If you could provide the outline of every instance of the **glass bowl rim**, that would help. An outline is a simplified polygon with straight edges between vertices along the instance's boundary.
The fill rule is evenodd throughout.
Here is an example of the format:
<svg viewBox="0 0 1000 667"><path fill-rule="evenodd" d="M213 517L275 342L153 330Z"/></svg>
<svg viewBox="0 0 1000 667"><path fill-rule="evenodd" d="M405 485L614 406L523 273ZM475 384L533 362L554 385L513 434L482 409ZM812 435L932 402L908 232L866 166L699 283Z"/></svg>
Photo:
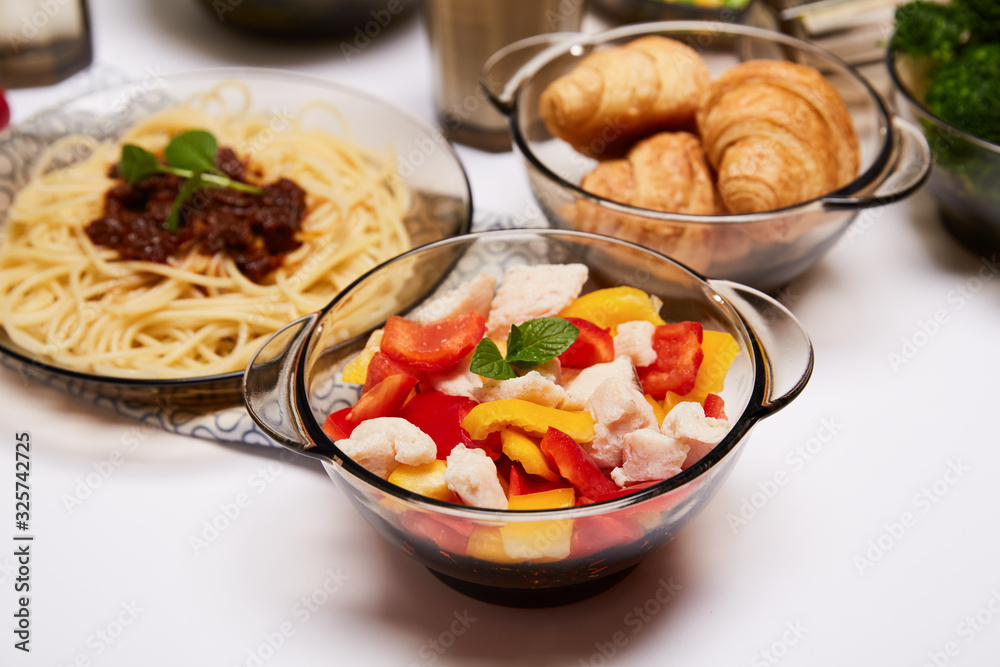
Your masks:
<svg viewBox="0 0 1000 667"><path fill-rule="evenodd" d="M627 0L628 3L653 11L658 9L664 12L680 11L689 16L704 17L690 20L720 20L722 13L731 12L736 17L741 17L757 0L745 0L744 4L738 7L721 6L715 7L709 7L697 5L692 2L685 2L674 0ZM596 2L603 12L606 2Z"/></svg>
<svg viewBox="0 0 1000 667"><path fill-rule="evenodd" d="M971 144L1000 156L1000 144L996 144L980 138L965 131L948 121L941 118L929 110L922 101L918 100L911 90L904 85L899 76L897 66L897 56L906 56L887 48L886 53L886 66L895 90L901 94L908 103L939 125L947 129L950 133Z"/></svg>
<svg viewBox="0 0 1000 667"><path fill-rule="evenodd" d="M895 141L888 106L871 84L852 66L831 52L786 34L752 26L715 21L692 21L646 22L623 26L594 34L582 33L563 33L567 38L540 53L529 63L536 69L517 86L508 120L513 141L524 158L550 182L570 192L573 196L614 212L674 223L688 222L718 225L752 223L823 210L823 199L852 193L875 182L886 166L893 151ZM867 169L841 188L798 204L756 213L715 215L700 215L664 212L627 205L586 191L555 173L531 149L522 131L518 117L524 85L532 78L538 69L568 52L573 46L582 44L595 48L615 40L646 35L696 34L705 32L728 36L745 36L783 44L828 60L851 76L853 81L860 84L874 105L881 128L891 129L884 132L879 151Z"/></svg>
<svg viewBox="0 0 1000 667"><path fill-rule="evenodd" d="M315 442L319 439L335 448L340 457L339 461L322 460L326 470L335 469L376 490L426 511L476 520L529 521L584 517L611 512L636 505L678 489L701 478L735 450L766 412L762 404L766 392L767 374L764 359L764 351L743 314L715 289L710 280L680 262L649 248L617 238L587 232L554 228L527 228L474 232L425 244L393 258L373 268L346 287L328 305L318 312L309 326L308 342L302 346L294 365L294 410L307 436ZM308 391L305 382L307 356L304 352L326 314L357 285L384 268L415 255L431 251L441 246L476 243L482 238L531 237L568 237L620 246L651 255L654 259L671 264L693 277L704 291L712 295L716 308L722 308L741 326L750 346L747 350L752 371L752 385L747 405L739 417L731 422L731 428L724 438L695 464L678 474L625 496L584 505L552 510L498 510L457 504L438 500L414 493L391 483L369 471L341 451L313 416L308 401Z"/></svg>
<svg viewBox="0 0 1000 667"><path fill-rule="evenodd" d="M407 110L367 92L310 74L263 67L215 67L202 69L191 69L158 75L165 83L154 86L150 90L169 90L171 83L182 85L203 81L220 83L229 80L264 82L278 80L329 90L386 108L415 127L424 130L430 138L439 137L440 143L457 167L465 193L465 210L457 236L466 235L471 228L473 211L472 194L468 174L454 147L436 127ZM7 356L28 367L72 380L79 380L99 386L116 386L124 388L165 389L196 387L219 383L240 385L245 369L216 374L185 377L160 378L101 375L54 364L32 355L15 344L0 339L0 355ZM131 90L144 81L149 75L103 85L45 106L0 132L0 144L5 143L16 130L39 121L52 114L71 109L81 102L120 90ZM5 221L0 224L0 228L6 225Z"/></svg>

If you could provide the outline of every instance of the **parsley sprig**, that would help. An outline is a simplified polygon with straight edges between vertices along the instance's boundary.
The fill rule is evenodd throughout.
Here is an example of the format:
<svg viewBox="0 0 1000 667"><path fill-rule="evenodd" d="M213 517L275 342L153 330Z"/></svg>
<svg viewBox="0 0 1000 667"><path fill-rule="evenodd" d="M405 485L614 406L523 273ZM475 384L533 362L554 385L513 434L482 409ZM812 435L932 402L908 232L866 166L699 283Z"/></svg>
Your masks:
<svg viewBox="0 0 1000 667"><path fill-rule="evenodd" d="M207 187L226 187L254 194L261 194L261 188L231 179L214 165L219 146L214 136L205 130L192 130L178 135L169 142L164 151L165 164L160 162L154 154L134 144L124 144L118 170L131 186L157 173L167 173L186 179L172 205L168 218L168 229L175 233L179 226L181 205L199 189Z"/></svg>
<svg viewBox="0 0 1000 667"><path fill-rule="evenodd" d="M517 370L527 370L547 362L561 354L571 346L579 334L578 329L569 321L556 317L544 317L530 320L519 325L512 325L508 339L506 355L501 354L496 344L490 338L483 338L475 348L471 359L470 370L478 375L495 379L509 379L518 377Z"/></svg>

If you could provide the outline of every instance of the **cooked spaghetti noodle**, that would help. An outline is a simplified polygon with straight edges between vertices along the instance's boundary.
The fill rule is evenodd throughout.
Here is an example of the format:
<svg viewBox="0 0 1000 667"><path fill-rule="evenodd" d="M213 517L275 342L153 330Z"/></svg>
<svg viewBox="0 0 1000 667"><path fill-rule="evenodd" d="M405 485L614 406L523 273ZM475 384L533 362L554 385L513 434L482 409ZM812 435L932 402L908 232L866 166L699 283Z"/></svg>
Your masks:
<svg viewBox="0 0 1000 667"><path fill-rule="evenodd" d="M221 96L216 91L188 103L152 115L133 126L115 143L97 145L87 158L65 168L52 168L58 154L74 143L94 144L84 137L69 137L48 149L30 182L19 191L9 210L0 257L0 322L13 342L27 352L67 368L106 376L148 378L199 377L242 370L265 337L296 317L317 310L362 273L412 246L403 221L409 206L409 193L395 171L395 160L342 136L286 119L287 127L275 132L269 116L250 116L243 110L219 113ZM108 176L109 167L118 161L123 143L132 143L159 154L174 135L195 128L211 131L221 145L231 146L263 183L289 177L306 191L306 212L298 238L303 245L286 256L282 265L260 285L243 276L230 257L190 252L161 263L121 260L115 250L93 245L83 228L101 215L106 191L116 182Z"/></svg>

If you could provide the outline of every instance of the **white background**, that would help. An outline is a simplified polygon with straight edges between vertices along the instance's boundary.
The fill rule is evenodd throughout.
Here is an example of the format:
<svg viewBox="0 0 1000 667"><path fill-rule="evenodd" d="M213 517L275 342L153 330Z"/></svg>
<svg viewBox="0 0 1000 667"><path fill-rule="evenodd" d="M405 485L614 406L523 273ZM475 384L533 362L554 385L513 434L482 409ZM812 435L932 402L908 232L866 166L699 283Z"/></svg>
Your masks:
<svg viewBox="0 0 1000 667"><path fill-rule="evenodd" d="M942 229L926 192L905 202L865 215L821 262L779 294L811 334L817 355L814 377L798 401L757 428L728 482L710 506L670 544L614 589L589 601L550 610L514 610L483 604L453 592L379 538L311 461L280 459L275 452L174 436L106 413L0 370L0 665L268 665L691 665L985 665L1000 657L1000 495L996 381L1000 359L1000 277L991 260L960 248ZM336 39L324 45L278 45L237 36L190 1L91 0L97 63L135 76L223 65L269 66L310 73L365 90L432 121L428 46L417 14L396 21L349 62ZM32 652L14 651L13 437L28 430L32 439ZM521 167L512 154L492 155L460 147L478 209L515 213L526 210L531 200ZM81 77L57 87L9 93L15 120L87 86ZM226 530L197 554L188 541L241 493L250 501ZM82 503L68 510L65 500L102 469L106 474ZM661 601L667 583L678 591L666 604Z"/></svg>

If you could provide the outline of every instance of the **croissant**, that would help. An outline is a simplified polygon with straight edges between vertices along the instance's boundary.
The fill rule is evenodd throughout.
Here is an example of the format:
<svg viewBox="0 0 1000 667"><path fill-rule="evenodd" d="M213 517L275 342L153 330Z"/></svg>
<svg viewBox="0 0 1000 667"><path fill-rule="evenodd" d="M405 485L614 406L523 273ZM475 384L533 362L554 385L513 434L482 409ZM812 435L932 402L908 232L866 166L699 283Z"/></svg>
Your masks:
<svg viewBox="0 0 1000 667"><path fill-rule="evenodd" d="M572 71L549 84L540 96L539 111L550 132L571 144L579 152L596 157L616 154L633 139L659 130L692 128L699 99L709 83L710 75L707 65L697 52L678 41L654 35L640 38L621 46L594 52L585 57Z"/></svg>
<svg viewBox="0 0 1000 667"><path fill-rule="evenodd" d="M716 170L718 190L727 210L735 214L767 211L800 203L834 191L846 185L856 177L860 161L858 139L848 111L837 90L816 69L786 61L751 60L729 69L711 84L701 100L696 116L697 124L708 160Z"/></svg>
<svg viewBox="0 0 1000 667"><path fill-rule="evenodd" d="M667 212L700 215L710 215L721 212L721 206L698 138L686 132L664 132L640 141L630 150L626 158L601 162L581 180L581 188L606 199L636 207ZM685 223L679 224L611 211L591 202L583 200L577 204L574 220L579 228L632 241L673 256L699 270L706 268L711 260L712 243L708 226Z"/></svg>

